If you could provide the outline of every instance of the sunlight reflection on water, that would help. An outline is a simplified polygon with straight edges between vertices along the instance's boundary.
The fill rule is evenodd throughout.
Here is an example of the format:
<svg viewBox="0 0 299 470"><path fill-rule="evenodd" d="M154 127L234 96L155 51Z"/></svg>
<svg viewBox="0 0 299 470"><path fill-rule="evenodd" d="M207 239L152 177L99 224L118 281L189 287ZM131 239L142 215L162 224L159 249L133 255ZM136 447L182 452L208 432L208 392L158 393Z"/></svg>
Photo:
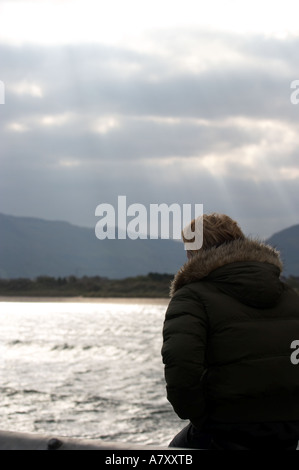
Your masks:
<svg viewBox="0 0 299 470"><path fill-rule="evenodd" d="M178 419L166 399L163 366L160 353L162 344L162 328L166 305L155 303L59 302L1 302L0 325L0 352L2 360L0 367L0 407L2 419L1 428L7 430L58 434L73 437L81 437L151 444L166 445L185 423Z"/></svg>

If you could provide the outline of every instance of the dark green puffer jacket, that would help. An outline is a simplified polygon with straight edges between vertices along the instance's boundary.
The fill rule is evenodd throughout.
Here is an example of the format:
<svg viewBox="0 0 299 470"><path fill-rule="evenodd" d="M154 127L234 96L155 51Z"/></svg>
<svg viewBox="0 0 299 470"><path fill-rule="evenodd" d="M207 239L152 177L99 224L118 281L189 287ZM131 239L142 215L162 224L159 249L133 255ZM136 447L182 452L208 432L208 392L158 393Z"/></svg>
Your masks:
<svg viewBox="0 0 299 470"><path fill-rule="evenodd" d="M282 265L277 250L255 240L245 239L227 243L199 253L185 264L175 277L171 287L171 300L167 309L163 331L163 345L162 350L168 399L180 418L190 420L199 430L207 420L220 423L254 423L299 421L299 366L291 363L290 356L293 351L290 347L292 342L299 339L299 295L280 280Z"/></svg>

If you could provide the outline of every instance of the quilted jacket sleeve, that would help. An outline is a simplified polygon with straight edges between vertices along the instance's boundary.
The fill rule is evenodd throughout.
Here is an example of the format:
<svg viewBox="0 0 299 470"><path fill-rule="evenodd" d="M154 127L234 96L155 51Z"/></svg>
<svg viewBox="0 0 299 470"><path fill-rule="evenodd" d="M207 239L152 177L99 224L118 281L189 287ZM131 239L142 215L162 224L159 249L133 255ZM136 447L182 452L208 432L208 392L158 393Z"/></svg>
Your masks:
<svg viewBox="0 0 299 470"><path fill-rule="evenodd" d="M206 408L205 400L204 381L205 363L207 340L207 317L203 306L198 297L191 287L185 286L177 291L170 301L166 314L163 330L163 337L162 356L165 367L165 376L167 393L167 397L179 417L183 419L189 419L196 427L200 428L205 416Z"/></svg>

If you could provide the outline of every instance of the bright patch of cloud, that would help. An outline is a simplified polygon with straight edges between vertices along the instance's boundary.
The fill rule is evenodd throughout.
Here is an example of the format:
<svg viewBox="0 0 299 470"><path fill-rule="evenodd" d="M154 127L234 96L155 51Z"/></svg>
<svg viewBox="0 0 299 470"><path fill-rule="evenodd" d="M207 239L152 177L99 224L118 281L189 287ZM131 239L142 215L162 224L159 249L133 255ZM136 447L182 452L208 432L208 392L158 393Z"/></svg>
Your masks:
<svg viewBox="0 0 299 470"><path fill-rule="evenodd" d="M7 89L13 93L17 94L18 95L27 95L38 98L42 98L43 96L43 91L41 86L33 82L23 81L22 81L10 84L7 85Z"/></svg>
<svg viewBox="0 0 299 470"><path fill-rule="evenodd" d="M100 118L97 118L94 123L92 127L94 132L97 133L102 134L106 134L112 130L117 129L120 125L120 121L117 119L113 117L104 117Z"/></svg>
<svg viewBox="0 0 299 470"><path fill-rule="evenodd" d="M62 113L64 114L56 115L46 115L41 117L39 121L43 126L49 127L58 126L62 126L70 123L74 117L72 114L68 113Z"/></svg>
<svg viewBox="0 0 299 470"><path fill-rule="evenodd" d="M297 7L297 0L284 0L284 2L262 1L254 0L250 2L243 0L211 0L207 2L200 2L196 0L186 0L182 2L170 0L152 0L146 3L139 0L111 0L107 2L100 2L96 0L83 0L53 1L46 0L34 1L5 1L0 4L0 41L9 42L14 44L33 43L46 45L80 43L126 44L141 44L140 40L146 32L184 27L192 27L226 31L237 33L259 33L284 38L291 34L298 34Z"/></svg>
<svg viewBox="0 0 299 470"><path fill-rule="evenodd" d="M299 180L299 168L295 167L288 168L282 167L284 168L280 168L279 172L283 180Z"/></svg>
<svg viewBox="0 0 299 470"><path fill-rule="evenodd" d="M12 132L16 132L21 133L26 132L30 129L27 126L21 123L15 122L11 122L13 123L9 123L6 127L7 130Z"/></svg>
<svg viewBox="0 0 299 470"><path fill-rule="evenodd" d="M80 162L76 161L78 160L68 159L62 159L64 160L60 160L58 164L59 164L60 167L71 168L80 166Z"/></svg>

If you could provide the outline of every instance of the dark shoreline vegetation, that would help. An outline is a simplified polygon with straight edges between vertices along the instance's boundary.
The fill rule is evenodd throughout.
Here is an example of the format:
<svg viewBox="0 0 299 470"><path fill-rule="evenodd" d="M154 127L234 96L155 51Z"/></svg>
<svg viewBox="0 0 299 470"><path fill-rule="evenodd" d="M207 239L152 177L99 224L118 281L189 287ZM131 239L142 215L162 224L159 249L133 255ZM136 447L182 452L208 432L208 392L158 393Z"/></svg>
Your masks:
<svg viewBox="0 0 299 470"><path fill-rule="evenodd" d="M48 276L40 276L35 279L20 278L12 279L0 279L0 296L23 297L75 297L98 298L105 298L109 297L122 298L142 297L145 298L169 298L169 292L170 284L174 276L173 274L150 273L143 275L121 279L113 279L97 276L92 277L84 276L79 278L75 276L61 277L56 278ZM292 276L282 279L299 292L299 277Z"/></svg>
<svg viewBox="0 0 299 470"><path fill-rule="evenodd" d="M119 297L129 298L134 297L157 298L169 297L169 292L170 284L174 276L173 274L148 273L150 274L120 279L113 279L97 276L90 277L86 276L80 277L72 276L55 278L48 276L40 276L35 279L20 278L12 279L0 279L0 296L45 297L84 297L96 298Z"/></svg>

